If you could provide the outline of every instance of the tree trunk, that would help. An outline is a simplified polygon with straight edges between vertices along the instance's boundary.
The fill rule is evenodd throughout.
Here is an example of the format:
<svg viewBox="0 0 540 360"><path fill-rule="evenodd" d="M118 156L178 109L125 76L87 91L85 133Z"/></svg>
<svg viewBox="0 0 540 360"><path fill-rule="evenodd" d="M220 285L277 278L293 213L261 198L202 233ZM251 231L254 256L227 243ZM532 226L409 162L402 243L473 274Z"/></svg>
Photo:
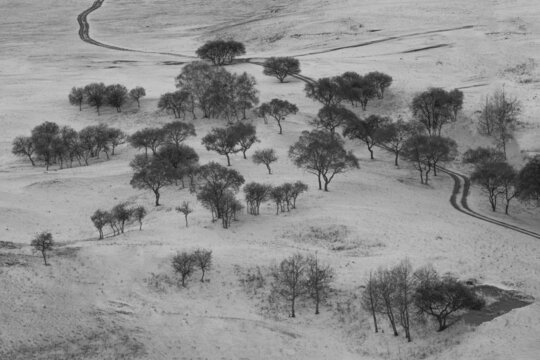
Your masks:
<svg viewBox="0 0 540 360"><path fill-rule="evenodd" d="M159 205L160 194L158 190L156 190L154 191L155 195L155 206L159 206L160 204Z"/></svg>
<svg viewBox="0 0 540 360"><path fill-rule="evenodd" d="M228 153L224 154L226 155L228 166L231 166L229 154Z"/></svg>
<svg viewBox="0 0 540 360"><path fill-rule="evenodd" d="M44 265L46 266L48 265L46 257L46 253L45 250L40 251L42 252L43 259L44 261Z"/></svg>
<svg viewBox="0 0 540 360"><path fill-rule="evenodd" d="M395 166L397 167L399 166L398 161L399 155L399 151L396 151L395 154Z"/></svg>
<svg viewBox="0 0 540 360"><path fill-rule="evenodd" d="M140 108L140 102L138 98L136 99L138 106L139 110Z"/></svg>
<svg viewBox="0 0 540 360"><path fill-rule="evenodd" d="M319 308L320 298L319 291L316 291L315 302L317 303L315 304L316 306L315 314L318 315L319 313Z"/></svg>
<svg viewBox="0 0 540 360"><path fill-rule="evenodd" d="M200 281L203 282L204 282L205 270L201 269L202 271L202 276Z"/></svg>
<svg viewBox="0 0 540 360"><path fill-rule="evenodd" d="M282 128L280 120L277 121L279 128L279 133L281 136L282 132Z"/></svg>
<svg viewBox="0 0 540 360"><path fill-rule="evenodd" d="M273 173L271 173L271 169L269 165L269 164L265 164L268 170L268 173L271 174Z"/></svg>
<svg viewBox="0 0 540 360"><path fill-rule="evenodd" d="M319 190L323 190L322 189L321 174L318 174L318 180Z"/></svg>
<svg viewBox="0 0 540 360"><path fill-rule="evenodd" d="M246 154L247 149L244 149L243 152L243 158L246 159L247 159Z"/></svg>
<svg viewBox="0 0 540 360"><path fill-rule="evenodd" d="M185 218L186 229L188 226L188 216L186 213Z"/></svg>
<svg viewBox="0 0 540 360"><path fill-rule="evenodd" d="M295 297L293 296L291 303L291 317L295 318Z"/></svg>
<svg viewBox="0 0 540 360"><path fill-rule="evenodd" d="M142 229L142 221L139 221L140 227L139 226L139 231L143 230Z"/></svg>

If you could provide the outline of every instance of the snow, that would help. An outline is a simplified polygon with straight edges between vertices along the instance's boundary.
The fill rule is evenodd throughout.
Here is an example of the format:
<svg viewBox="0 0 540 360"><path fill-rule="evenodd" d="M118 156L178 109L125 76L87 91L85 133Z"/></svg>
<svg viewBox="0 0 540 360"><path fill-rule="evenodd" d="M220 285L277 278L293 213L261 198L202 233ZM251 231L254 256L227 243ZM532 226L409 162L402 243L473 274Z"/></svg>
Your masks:
<svg viewBox="0 0 540 360"><path fill-rule="evenodd" d="M274 147L279 157L270 176L265 168L235 155L231 163L247 180L275 184L302 179L311 188L298 199L298 209L276 216L272 204L264 205L258 218L243 214L228 231L221 228L186 189L169 188L163 192L161 208L153 208L152 193L131 189L129 161L137 152L124 145L112 160L70 169L45 171L9 154L13 137L28 134L33 126L48 120L79 129L102 121L130 133L145 126L157 126L173 119L155 112L158 95L174 89L174 79L182 66L163 64L167 61L190 61L183 57L114 51L85 44L78 39L76 16L92 2L84 0L35 2L2 0L0 31L0 124L0 239L27 245L36 232L51 231L56 241L74 249L72 255L52 255L50 267L44 267L28 247L3 252L20 253L26 266L0 266L0 353L17 350L22 360L41 348L41 359L70 347L91 349L78 358L98 359L119 357L118 353L154 359L192 358L225 359L395 359L421 357L432 359L538 359L540 308L538 304L515 310L473 330L459 324L446 334L414 329L412 345L386 334L373 335L364 313L345 314L352 319L341 323L335 307L326 306L318 318L307 308L299 310L298 319L268 317L261 313L257 300L249 297L241 287L235 267L266 266L296 252L315 252L336 269L339 301L346 301L344 294L357 293L371 270L409 258L415 267L431 263L440 271L540 297L540 244L537 240L458 213L448 204L453 181L441 174L427 187L419 184L416 172L405 163L395 169L391 155L376 149L374 162L363 145L348 140L348 145L360 159L360 169L335 177L328 193L317 191L315 177L298 169L287 159L287 150L317 111L318 105L303 96L303 82L291 78L284 84L263 75L260 67L252 64L233 65L228 70L249 73L257 78L261 102L277 97L296 103L301 111L284 122L284 135L278 135L276 124L255 119L261 141L251 150ZM91 34L99 41L129 48L191 55L205 39L232 36L247 43L248 56L299 55L391 37L395 39L355 48L300 57L303 74L314 78L352 72L384 71L395 79L386 99L369 104L367 113L410 116L406 105L415 93L429 86L463 87L465 102L463 121L449 129L462 150L480 143L471 122L487 94L501 86L522 102L524 126L518 130L511 160L517 165L523 162L520 151L538 151L538 67L530 65L524 75L509 70L539 56L540 6L533 0L498 1L401 1L303 0L292 3L284 0L128 1L106 0L102 8L90 15ZM139 111L131 106L121 114L107 108L100 117L87 107L81 112L66 101L70 88L95 81L145 87L148 91ZM170 286L164 294L150 290L145 281L153 273L170 273L169 259L177 252L199 247L212 249L216 267L208 274L209 282L201 284L195 275L185 290ZM134 224L124 235L99 241L88 217L98 208L108 209L124 200L152 209L140 233ZM539 232L538 211L515 205L511 217L492 213L479 190L474 187L470 205L478 211ZM203 163L213 160L225 164L225 158L206 151L199 140L211 127L223 125L221 120L194 120L198 136L186 142L197 150ZM348 250L334 251L318 241L308 241L310 231L327 231L345 228ZM174 207L189 199L195 208L188 229ZM403 52L440 44L450 46L409 53ZM473 25L466 29L433 32ZM139 343L147 353L136 353Z"/></svg>

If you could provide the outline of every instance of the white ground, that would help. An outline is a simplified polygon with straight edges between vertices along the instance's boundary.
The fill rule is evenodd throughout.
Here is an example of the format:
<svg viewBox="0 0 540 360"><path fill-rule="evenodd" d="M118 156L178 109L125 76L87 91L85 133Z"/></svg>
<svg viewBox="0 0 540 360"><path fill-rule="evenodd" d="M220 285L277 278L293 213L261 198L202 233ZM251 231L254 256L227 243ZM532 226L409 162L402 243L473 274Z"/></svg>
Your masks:
<svg viewBox="0 0 540 360"><path fill-rule="evenodd" d="M269 204L258 218L245 215L227 231L210 222L210 214L197 205L188 230L173 209L185 199L196 202L186 190L166 189L159 209L152 208L152 194L131 189L129 162L136 152L123 146L112 161L61 171L33 168L10 154L10 141L46 120L79 128L102 121L129 131L170 121L170 117L154 113L159 94L172 90L180 67L163 65L164 61L185 61L180 57L112 51L88 45L78 40L76 15L92 4L86 0L35 2L1 0L0 31L0 125L0 240L27 243L37 231L51 230L56 241L69 244L44 267L37 256L24 257L29 266L0 267L0 354L17 351L20 358L50 358L98 359L141 356L150 359L412 359L539 359L540 304L513 311L473 330L459 325L442 334L414 330L414 344L371 332L365 313L337 311L338 297L316 318L309 308L299 310L298 319L270 318L261 313L257 298L250 298L241 287L235 267L266 266L297 251L314 252L337 269L336 289L357 294L369 271L408 256L416 267L432 262L440 271L540 296L540 244L535 239L466 217L449 206L451 179L440 176L428 188L418 184L417 174L407 167L395 169L390 155L376 151L377 161L369 161L365 147L349 143L361 161L361 169L335 178L328 193L316 191L314 177L295 168L285 154L318 108L303 95L303 83L293 80L284 85L264 76L256 65L233 66L232 71L247 71L257 77L262 102L278 96L296 103L302 111L284 123L284 136L278 136L275 125L257 124L262 141L257 147L276 147L280 157L272 175L237 155L232 163L248 180L275 183L300 179L311 185L294 212L275 216ZM464 149L487 140L478 139L470 122L486 94L501 86L523 102L523 126L518 132L512 162L522 163L520 151L539 152L538 70L531 59L539 57L540 7L535 1L402 1L304 0L295 2L223 0L195 1L108 1L90 17L92 36L103 42L130 48L191 54L204 39L232 36L247 43L248 56L297 55L389 37L474 25L467 29L405 37L368 46L301 57L303 74L316 78L352 70L361 73L377 70L391 74L395 81L385 101L369 104L369 112L408 116L407 105L414 93L428 86L465 87L464 120L450 130ZM79 112L66 101L69 89L92 81L119 82L129 87L144 85L148 94L139 113L132 107L120 115L109 109L99 118L90 108ZM187 289L170 288L164 293L152 292L144 281L154 273L169 273L169 259L176 251L198 247L212 248L216 265L205 284L192 280ZM134 225L125 235L98 242L89 217L96 208L108 208L126 199L152 209L140 233ZM350 251L332 251L319 242L306 241L315 230L327 231L342 228ZM224 161L201 147L199 138L220 121L196 120L198 138L187 142L198 150L202 163L212 160ZM539 231L538 212L516 206L513 216L500 218ZM488 206L477 189L470 203L475 209L488 213ZM451 46L406 54L401 52L441 44ZM526 63L519 75L511 70ZM28 247L15 251L33 255Z"/></svg>

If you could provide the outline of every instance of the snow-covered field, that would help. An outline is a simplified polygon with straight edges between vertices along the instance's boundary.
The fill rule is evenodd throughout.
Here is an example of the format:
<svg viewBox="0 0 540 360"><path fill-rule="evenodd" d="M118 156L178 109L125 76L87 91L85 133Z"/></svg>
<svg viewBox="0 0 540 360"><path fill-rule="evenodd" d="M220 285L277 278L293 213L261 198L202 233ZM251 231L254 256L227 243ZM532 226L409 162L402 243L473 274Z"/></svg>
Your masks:
<svg viewBox="0 0 540 360"><path fill-rule="evenodd" d="M270 203L257 218L244 214L228 231L210 222L210 214L197 203L188 230L174 208L184 200L196 201L188 191L170 187L162 196L163 207L153 208L151 193L131 189L129 162L137 152L125 145L111 161L60 171L31 166L10 154L11 141L45 120L78 128L104 121L129 133L146 126L164 124L172 118L155 112L158 95L174 89L174 79L182 67L164 62L191 60L178 56L114 51L83 43L78 36L77 15L92 4L92 0L0 1L0 240L27 244L37 231L51 231L56 241L67 244L54 253L47 268L28 247L0 252L0 358L12 359L454 359L538 359L540 355L540 304L514 310L474 329L460 323L441 333L414 328L412 345L385 333L373 334L367 318L353 298L371 270L409 258L415 267L431 263L440 271L540 297L540 241L455 212L448 202L453 183L449 177L438 176L428 188L419 184L416 172L405 164L396 170L390 155L376 150L376 161L370 161L367 150L358 143L347 143L360 159L360 169L335 178L328 193L317 191L315 177L297 169L287 158L287 150L317 111L319 106L305 97L299 79L280 85L276 79L263 76L259 66L248 64L230 66L229 71L246 71L257 78L261 102L279 96L297 104L301 112L284 122L284 135L277 135L277 126L255 119L261 141L255 148L274 147L279 157L272 174L237 155L231 164L249 180L272 183L303 180L311 189L299 199L298 210L276 216ZM429 86L462 89L466 96L462 120L449 131L463 151L479 141L471 123L485 96L504 84L506 91L522 100L523 114L511 160L520 165L523 152L540 152L539 70L535 61L540 53L540 6L533 0L493 1L333 0L266 1L230 0L106 0L103 7L89 16L92 37L107 44L148 51L192 54L201 43L216 36L231 37L246 43L248 56L299 55L303 74L314 78L336 75L351 70L360 73L378 70L392 75L395 81L387 97L368 106L368 112L408 118L407 104L415 93ZM249 296L240 284L241 273L251 267L269 265L296 252L315 252L337 270L336 295L317 317L309 308L300 309L297 319L269 316L261 310L261 298ZM108 108L99 118L91 108L80 111L68 104L67 95L72 87L96 81L146 87L147 95L139 112L134 106L119 114ZM198 247L212 248L216 265L205 284L192 280L186 290L171 286L164 292L153 291L146 282L153 274L170 274L170 258L176 251ZM126 199L152 209L140 233L134 225L124 235L99 241L89 218L96 208L109 208ZM201 163L226 160L205 150L199 139L220 120L196 120L197 138L188 140L201 156ZM540 232L538 212L517 206L512 216L496 215L507 221ZM308 241L311 233L335 232L337 228L350 249L335 252L320 242ZM488 215L488 204L475 188L470 206ZM331 52L323 51L380 39L387 41ZM25 264L7 266L5 253ZM445 46L423 51L408 51L439 45Z"/></svg>

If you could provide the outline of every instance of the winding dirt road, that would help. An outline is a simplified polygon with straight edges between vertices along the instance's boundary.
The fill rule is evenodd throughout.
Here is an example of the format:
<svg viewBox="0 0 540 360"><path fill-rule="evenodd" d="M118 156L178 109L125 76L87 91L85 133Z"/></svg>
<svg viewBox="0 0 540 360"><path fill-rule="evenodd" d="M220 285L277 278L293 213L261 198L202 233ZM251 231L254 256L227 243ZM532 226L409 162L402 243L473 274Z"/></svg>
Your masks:
<svg viewBox="0 0 540 360"><path fill-rule="evenodd" d="M450 203L454 209L471 217L497 225L535 238L540 239L540 234L527 229L485 216L471 209L468 205L468 197L470 190L470 179L464 175L439 166L438 169L451 177L454 181L454 185L450 199ZM90 28L88 21L88 15L101 7L105 0L96 0L93 5L78 15L77 20L79 24L79 37L83 41L93 45L113 50L152 54L157 54L187 58L188 59L196 59L197 57L189 55L166 52L157 52L140 50L125 48L107 44L97 41L91 37L89 32ZM327 53L352 48L361 47L404 38L429 34L468 29L473 28L472 24L460 27L428 31L408 34L400 36L394 36L370 41L353 45L338 47L330 49L295 55L297 57L310 55ZM247 63L262 66L265 58L257 58L257 60L250 58L240 58L236 62ZM316 80L303 75L293 75L293 77L310 84ZM420 51L443 46L448 46L448 43L435 46L412 50L410 52ZM458 202L458 197L461 192L461 197Z"/></svg>
<svg viewBox="0 0 540 360"><path fill-rule="evenodd" d="M530 230L498 220L492 218L481 214L471 209L468 204L468 197L470 190L471 183L469 178L462 174L439 166L437 169L449 175L454 180L454 185L450 199L450 204L458 211L467 215L505 228L511 230L516 231L535 238L540 239L540 234ZM458 202L458 197L461 193L461 197Z"/></svg>
<svg viewBox="0 0 540 360"><path fill-rule="evenodd" d="M148 51L133 49L125 48L107 44L97 41L90 36L90 26L87 19L90 14L100 8L103 4L105 0L96 0L92 5L92 6L85 10L80 14L78 15L77 19L79 26L79 36L81 40L87 43L97 46L113 50L121 51L142 53L151 54L156 54L195 59L195 56L168 52L160 52Z"/></svg>

